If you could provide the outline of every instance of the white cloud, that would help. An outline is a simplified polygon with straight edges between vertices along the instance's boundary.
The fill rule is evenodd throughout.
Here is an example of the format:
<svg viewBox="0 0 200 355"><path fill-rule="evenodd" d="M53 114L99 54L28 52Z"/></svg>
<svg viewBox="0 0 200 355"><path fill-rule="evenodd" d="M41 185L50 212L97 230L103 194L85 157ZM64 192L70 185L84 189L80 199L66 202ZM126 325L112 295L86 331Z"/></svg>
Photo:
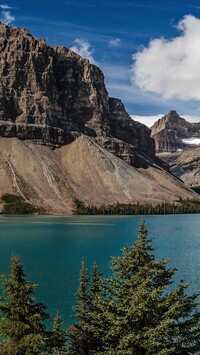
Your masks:
<svg viewBox="0 0 200 355"><path fill-rule="evenodd" d="M0 4L0 8L6 10L8 9L12 9L13 8L5 4Z"/></svg>
<svg viewBox="0 0 200 355"><path fill-rule="evenodd" d="M197 18L191 15L187 15L179 22L177 28L180 32L180 35L169 40L162 37L150 41L148 47L143 47L135 54L133 56L134 63L132 67L133 81L143 92L152 92L165 99L196 100L200 99L200 44L200 19Z"/></svg>
<svg viewBox="0 0 200 355"><path fill-rule="evenodd" d="M121 44L121 39L117 38L113 39L110 39L108 45L111 49L112 48L120 47L122 43Z"/></svg>
<svg viewBox="0 0 200 355"><path fill-rule="evenodd" d="M184 118L188 121L192 123L196 122L200 122L200 114L199 116L195 115L190 115L184 114L186 115L179 115Z"/></svg>
<svg viewBox="0 0 200 355"><path fill-rule="evenodd" d="M70 49L75 52L82 56L82 57L86 58L93 64L97 65L97 63L94 58L93 56L94 52L94 48L92 46L89 42L88 40L78 38L74 40L74 44Z"/></svg>
<svg viewBox="0 0 200 355"><path fill-rule="evenodd" d="M1 21L7 25L12 24L15 20L14 14L13 16L10 11L2 11L1 14L0 21Z"/></svg>
<svg viewBox="0 0 200 355"><path fill-rule="evenodd" d="M131 118L134 120L144 124L149 127L150 127L159 119L165 115L163 114L159 114L157 115L147 116L135 115L131 115Z"/></svg>
<svg viewBox="0 0 200 355"><path fill-rule="evenodd" d="M156 121L164 116L164 114L158 114L156 115L137 115L130 115L133 120L138 121L144 124L149 127L151 127ZM181 117L186 119L187 121L192 123L196 122L200 122L200 116L190 115L185 115L180 114Z"/></svg>

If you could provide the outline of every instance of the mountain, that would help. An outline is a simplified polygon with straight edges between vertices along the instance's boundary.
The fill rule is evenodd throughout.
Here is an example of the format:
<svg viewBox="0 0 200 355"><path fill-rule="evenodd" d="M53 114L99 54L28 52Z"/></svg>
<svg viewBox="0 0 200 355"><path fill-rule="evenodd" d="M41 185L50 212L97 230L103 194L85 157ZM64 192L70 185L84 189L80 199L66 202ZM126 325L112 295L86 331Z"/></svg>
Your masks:
<svg viewBox="0 0 200 355"><path fill-rule="evenodd" d="M157 155L169 165L170 172L184 181L188 187L196 187L200 186L200 148L198 144L200 143L200 122L194 123L187 122L184 118L180 117L176 111L170 111L170 112L157 121L151 128L151 136L155 139L155 143Z"/></svg>
<svg viewBox="0 0 200 355"><path fill-rule="evenodd" d="M145 126L133 121L128 114L120 100L109 98L104 82L104 76L100 69L66 47L55 47L47 46L45 40L33 38L26 29L14 28L0 23L0 40L2 44L0 50L0 135L4 137L15 137L25 140L30 139L35 142L56 147L71 143L75 139L82 134L97 138L102 145L133 165L138 165L142 164L141 154L137 156L136 150L155 156L154 142L151 138L149 129Z"/></svg>
<svg viewBox="0 0 200 355"><path fill-rule="evenodd" d="M183 180L186 185L186 186L195 188L200 186L200 147L197 146L192 148L186 149L182 151L178 151L173 153L160 153L159 156L168 164L170 168L170 172L182 180Z"/></svg>
<svg viewBox="0 0 200 355"><path fill-rule="evenodd" d="M98 144L93 137L82 135L70 144L52 150L48 146L36 144L29 140L20 140L16 138L0 138L0 195L4 193L9 193L21 195L29 202L44 209L47 213L71 213L74 199L77 198L87 204L112 204L117 202L126 203L138 202L143 203L152 203L155 205L162 202L174 202L181 198L186 199L197 198L197 195L190 190L179 180L155 164L151 163L149 168L136 168L116 156Z"/></svg>
<svg viewBox="0 0 200 355"><path fill-rule="evenodd" d="M176 111L172 110L164 116L154 123L154 124L151 128L151 136L155 141L156 153L167 152L174 152L179 149L183 149L188 147L187 140L196 137L200 137L200 122L194 123L187 122L184 118L180 117Z"/></svg>
<svg viewBox="0 0 200 355"><path fill-rule="evenodd" d="M156 157L154 140L151 136L151 132L146 126L132 120L126 111L123 104L120 100L109 97L105 87L103 74L99 68L77 54L65 47L52 47L47 45L44 39L34 39L26 29L14 28L1 23L0 28L0 145L0 194L11 193L20 195L26 200L43 208L50 213L70 213L73 208L73 200L77 198L87 203L102 204L108 204L118 202L130 203L135 202L150 202L155 204L164 201L173 202L180 198L198 198L196 194L185 187L182 183L167 172L167 165Z"/></svg>

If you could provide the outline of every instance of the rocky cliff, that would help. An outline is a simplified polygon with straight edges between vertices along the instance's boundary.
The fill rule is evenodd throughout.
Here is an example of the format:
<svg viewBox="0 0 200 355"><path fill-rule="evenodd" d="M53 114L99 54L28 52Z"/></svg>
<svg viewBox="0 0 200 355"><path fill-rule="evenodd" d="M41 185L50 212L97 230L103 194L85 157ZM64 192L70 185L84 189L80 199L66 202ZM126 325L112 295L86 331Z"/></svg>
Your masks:
<svg viewBox="0 0 200 355"><path fill-rule="evenodd" d="M64 47L55 47L47 46L44 39L34 39L26 29L13 28L1 23L0 28L0 178L0 195L7 193L20 195L27 201L42 208L48 213L71 213L73 206L73 201L77 198L87 203L100 204L146 202L155 204L163 202L173 202L181 198L199 198L196 194L187 188L178 180L166 171L166 165L155 156L155 146L149 130L146 126L132 120L120 100L109 97L104 84L104 78L100 69L75 53Z"/></svg>
<svg viewBox="0 0 200 355"><path fill-rule="evenodd" d="M97 141L115 154L134 165L144 165L144 161L136 152L143 152L154 157L155 153L154 141L150 136L150 130L145 126L133 121L127 113L120 100L109 98L104 83L104 76L100 69L72 51L64 47L55 47L47 46L45 40L33 38L26 29L14 28L1 23L0 30L0 135L4 137L15 137L25 140L29 139L39 143L46 144L56 147L70 143L81 134L96 137Z"/></svg>
<svg viewBox="0 0 200 355"><path fill-rule="evenodd" d="M172 110L160 119L154 123L154 124L151 128L151 136L155 141L156 153L165 152L174 152L180 149L187 147L187 144L183 142L183 139L186 139L194 137L200 137L200 123L193 123L187 122L184 118L180 117L176 111Z"/></svg>

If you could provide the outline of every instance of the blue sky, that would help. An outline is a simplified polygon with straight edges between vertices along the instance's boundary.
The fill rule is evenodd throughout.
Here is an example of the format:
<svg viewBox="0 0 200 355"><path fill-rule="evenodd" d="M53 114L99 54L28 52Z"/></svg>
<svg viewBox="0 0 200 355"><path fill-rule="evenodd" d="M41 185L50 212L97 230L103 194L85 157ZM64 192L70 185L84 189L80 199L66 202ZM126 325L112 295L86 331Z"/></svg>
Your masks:
<svg viewBox="0 0 200 355"><path fill-rule="evenodd" d="M11 25L28 28L34 37L46 37L48 45L64 45L77 51L99 66L104 71L106 86L110 96L122 99L129 114L143 116L143 121L149 124L147 116L155 116L173 109L177 110L179 114L192 120L200 120L200 1L194 0L86 0L35 0L34 2L25 0L0 0L0 14L1 20Z"/></svg>

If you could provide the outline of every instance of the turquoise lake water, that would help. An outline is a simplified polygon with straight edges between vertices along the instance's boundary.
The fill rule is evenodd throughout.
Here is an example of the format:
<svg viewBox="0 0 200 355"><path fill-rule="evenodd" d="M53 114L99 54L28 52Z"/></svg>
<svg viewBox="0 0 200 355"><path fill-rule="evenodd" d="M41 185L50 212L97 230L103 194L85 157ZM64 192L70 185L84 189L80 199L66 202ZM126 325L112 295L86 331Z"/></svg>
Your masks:
<svg viewBox="0 0 200 355"><path fill-rule="evenodd" d="M0 273L9 272L10 258L12 254L19 255L24 265L26 274L29 281L39 284L36 294L37 300L46 304L50 313L53 315L59 310L65 322L65 326L69 326L74 321L70 317L72 313L71 308L75 304L74 294L78 286L78 282L81 260L84 256L88 268L91 268L95 259L103 276L108 276L110 272L109 264L111 256L117 256L121 254L124 245L131 245L137 238L137 232L140 216L69 216L65 217L43 216L19 217L6 217L0 216ZM178 268L175 278L175 283L181 280L192 282L189 289L193 293L200 293L200 214L188 215L145 216L145 220L149 228L149 237L154 239L152 244L156 247L156 258L165 258L171 260L169 266Z"/></svg>

